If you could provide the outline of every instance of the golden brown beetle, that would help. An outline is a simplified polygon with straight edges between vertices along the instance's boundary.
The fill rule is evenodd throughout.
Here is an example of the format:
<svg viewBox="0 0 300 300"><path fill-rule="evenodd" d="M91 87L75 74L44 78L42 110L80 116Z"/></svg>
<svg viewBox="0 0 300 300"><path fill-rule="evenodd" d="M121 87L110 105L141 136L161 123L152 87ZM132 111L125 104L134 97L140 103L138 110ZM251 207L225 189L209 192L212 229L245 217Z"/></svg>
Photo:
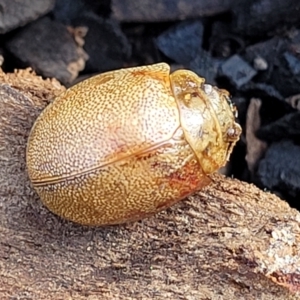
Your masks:
<svg viewBox="0 0 300 300"><path fill-rule="evenodd" d="M204 79L187 70L179 70L170 74L170 68L166 63L118 70L98 75L84 81L68 89L44 110L32 128L27 149L27 161L29 176L34 187L45 205L53 212L65 218L82 224L93 225L116 224L140 219L170 206L208 183L206 175L215 171L225 164L241 132L240 126L236 123L227 92L204 83Z"/></svg>

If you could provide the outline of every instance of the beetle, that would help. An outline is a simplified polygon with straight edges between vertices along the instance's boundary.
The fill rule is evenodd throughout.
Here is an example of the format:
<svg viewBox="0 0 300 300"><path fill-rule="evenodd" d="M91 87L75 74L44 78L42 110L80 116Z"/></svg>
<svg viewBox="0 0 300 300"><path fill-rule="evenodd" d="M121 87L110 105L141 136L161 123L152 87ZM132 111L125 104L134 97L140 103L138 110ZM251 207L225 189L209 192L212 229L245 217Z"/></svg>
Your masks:
<svg viewBox="0 0 300 300"><path fill-rule="evenodd" d="M146 66L125 68L96 75L69 88L48 105L34 123L29 136L26 154L28 174L33 186L47 208L59 216L84 225L106 225L119 224L144 218L170 206L210 183L207 176L225 165L241 133L241 127L235 122L235 113L227 91L206 84L205 80L191 71L180 69L170 74L170 67L165 62Z"/></svg>

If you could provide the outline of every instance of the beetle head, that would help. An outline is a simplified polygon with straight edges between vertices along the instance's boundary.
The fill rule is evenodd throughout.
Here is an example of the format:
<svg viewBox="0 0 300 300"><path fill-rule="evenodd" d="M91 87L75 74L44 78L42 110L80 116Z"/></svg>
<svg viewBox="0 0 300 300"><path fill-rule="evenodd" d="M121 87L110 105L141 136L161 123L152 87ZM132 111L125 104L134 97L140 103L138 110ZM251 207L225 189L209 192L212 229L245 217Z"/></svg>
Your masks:
<svg viewBox="0 0 300 300"><path fill-rule="evenodd" d="M194 73L186 70L178 70L170 75L171 85L173 93L179 107L180 115L180 120L186 139L195 153L204 172L207 174L214 172L226 164L233 149L241 134L241 126L235 122L236 114L236 110L230 100L228 92L208 84L205 84L205 80Z"/></svg>

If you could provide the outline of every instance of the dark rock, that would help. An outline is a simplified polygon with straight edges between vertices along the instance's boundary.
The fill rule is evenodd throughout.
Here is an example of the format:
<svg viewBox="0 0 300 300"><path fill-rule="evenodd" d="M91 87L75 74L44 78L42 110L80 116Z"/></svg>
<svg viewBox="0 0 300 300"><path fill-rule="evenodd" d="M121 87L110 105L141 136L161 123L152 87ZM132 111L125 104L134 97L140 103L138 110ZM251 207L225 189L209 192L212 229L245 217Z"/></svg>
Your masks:
<svg viewBox="0 0 300 300"><path fill-rule="evenodd" d="M285 195L295 197L300 195L300 146L295 144L291 141L286 140L275 143L271 144L271 145L266 152L265 157L260 161L257 174L260 180L265 187L273 191L277 191Z"/></svg>
<svg viewBox="0 0 300 300"><path fill-rule="evenodd" d="M192 21L184 21L164 32L156 38L156 44L159 49L167 56L172 59L176 62L180 64L186 64L195 58L200 47L202 47L203 32L204 28L202 22L199 20Z"/></svg>
<svg viewBox="0 0 300 300"><path fill-rule="evenodd" d="M278 100L284 101L284 97L274 88L274 86L263 83L249 82L249 83L241 87L240 90L250 95L250 94L254 97L260 98L264 98L268 97L270 98L274 98Z"/></svg>
<svg viewBox="0 0 300 300"><path fill-rule="evenodd" d="M251 65L255 66L255 61L259 58L265 61L267 65L267 69L259 71L257 77L257 81L272 83L271 78L273 72L276 71L276 67L279 56L279 54L284 52L288 44L287 39L279 37L275 37L270 39L269 39L262 42L251 45L246 48L244 57Z"/></svg>
<svg viewBox="0 0 300 300"><path fill-rule="evenodd" d="M279 141L283 139L289 139L297 141L300 141L300 112L299 111L285 115L281 118L271 123L260 128L257 133L258 137L268 142Z"/></svg>
<svg viewBox="0 0 300 300"><path fill-rule="evenodd" d="M285 47L281 51L277 53L274 69L270 77L270 81L281 93L284 97L288 97L300 93L300 57L299 53L300 45L300 31L298 30L293 33L292 37L288 39Z"/></svg>
<svg viewBox="0 0 300 300"><path fill-rule="evenodd" d="M253 66L255 70L260 71L266 71L268 69L268 65L267 61L263 58L259 56L255 58L254 58L253 62Z"/></svg>
<svg viewBox="0 0 300 300"><path fill-rule="evenodd" d="M234 55L224 62L221 66L221 72L224 76L228 77L233 84L238 88L247 83L254 77L257 73L243 58L238 55Z"/></svg>
<svg viewBox="0 0 300 300"><path fill-rule="evenodd" d="M283 97L288 97L300 93L300 58L299 54L300 44L300 32L296 30L288 37L283 38L279 37L275 37L266 41L247 47L245 57L250 63L254 63L255 58L260 57L264 59L268 64L268 68L264 71L260 71L256 77L256 81L264 82L271 85L281 93Z"/></svg>
<svg viewBox="0 0 300 300"><path fill-rule="evenodd" d="M120 21L131 22L155 22L159 21L182 20L190 18L205 16L214 15L228 11L234 3L234 0L210 0L212 1L202 0L195 1L193 0L157 0L154 2L151 0L138 1L132 0L112 0L112 5L113 17Z"/></svg>
<svg viewBox="0 0 300 300"><path fill-rule="evenodd" d="M104 19L94 14L91 13L85 14L81 17L72 21L73 26L83 26L89 28L85 37L84 49L90 57L86 64L85 72L103 72L123 67L131 54L131 46L127 38L122 31L119 25L119 23L113 20Z"/></svg>
<svg viewBox="0 0 300 300"><path fill-rule="evenodd" d="M132 47L132 52L131 56L129 60L129 64L133 66L139 65L152 64L163 61L168 61L168 59L158 48L156 44L156 40L157 36L170 27L170 24L164 23L157 23L145 24L147 23L139 24L126 24L122 23L122 28Z"/></svg>
<svg viewBox="0 0 300 300"><path fill-rule="evenodd" d="M217 76L219 67L221 62L211 56L210 53L200 48L197 53L196 57L191 61L189 62L188 67L190 69L196 73L200 76L205 78L206 82L213 85L217 85L215 80Z"/></svg>
<svg viewBox="0 0 300 300"><path fill-rule="evenodd" d="M73 20L79 17L83 14L87 12L94 12L94 13L104 17L108 17L110 10L110 0L103 0L99 1L89 0L66 0L62 1L57 1L53 10L53 14L56 20L58 20L66 24L71 24L72 20Z"/></svg>
<svg viewBox="0 0 300 300"><path fill-rule="evenodd" d="M285 100L291 107L300 111L300 94L296 94L296 95L291 96L285 99Z"/></svg>
<svg viewBox="0 0 300 300"><path fill-rule="evenodd" d="M239 93L247 97L251 96L256 98L261 99L262 104L261 106L260 113L262 126L265 126L274 122L286 115L291 113L295 111L291 106L291 105L287 103L282 95L272 86L264 83L259 83L251 82L239 88Z"/></svg>
<svg viewBox="0 0 300 300"><path fill-rule="evenodd" d="M278 0L259 0L251 1L247 0L237 1L237 3L233 8L234 16L233 29L240 34L252 36L264 35L268 32L277 28L281 29L285 25L298 24L300 20L300 4L299 0L284 0L286 1Z"/></svg>
<svg viewBox="0 0 300 300"><path fill-rule="evenodd" d="M213 21L211 27L211 32L209 38L209 52L215 57L223 58L227 58L237 53L244 51L245 45L245 41L234 33L232 31L229 21L223 20L225 21L219 21L217 18L217 21Z"/></svg>
<svg viewBox="0 0 300 300"><path fill-rule="evenodd" d="M295 56L292 54L288 52L285 52L283 55L288 65L289 69L293 75L299 75L300 73L300 59Z"/></svg>
<svg viewBox="0 0 300 300"><path fill-rule="evenodd" d="M156 45L165 55L173 60L177 63L184 66L198 74L200 76L205 78L207 83L214 84L220 63L217 59L213 58L210 53L202 49L202 43L204 28L203 24L201 20L192 20L184 21L170 28L157 37L156 41Z"/></svg>
<svg viewBox="0 0 300 300"><path fill-rule="evenodd" d="M233 96L231 100L233 102L237 109L237 115L238 123L243 127L245 127L246 123L246 118L250 100L245 97L238 95L240 96ZM245 133L245 130L243 130L242 137Z"/></svg>
<svg viewBox="0 0 300 300"><path fill-rule="evenodd" d="M22 29L5 44L7 50L19 60L20 64L24 67L30 66L38 73L46 77L55 77L63 83L66 84L70 83L78 76L78 72L84 68L86 57L84 51L76 43L71 34L63 24L53 21L49 18L45 17L28 25Z"/></svg>
<svg viewBox="0 0 300 300"><path fill-rule="evenodd" d="M53 11L53 15L55 19L61 22L66 24L70 24L73 19L77 18L80 14L80 13L84 12L90 8L81 0L65 0L63 1L56 1L56 3Z"/></svg>
<svg viewBox="0 0 300 300"><path fill-rule="evenodd" d="M15 0L1 0L0 5L0 34L5 33L10 31L18 27L23 26L32 21L42 16L51 11L55 4L55 0L21 0L23 1Z"/></svg>

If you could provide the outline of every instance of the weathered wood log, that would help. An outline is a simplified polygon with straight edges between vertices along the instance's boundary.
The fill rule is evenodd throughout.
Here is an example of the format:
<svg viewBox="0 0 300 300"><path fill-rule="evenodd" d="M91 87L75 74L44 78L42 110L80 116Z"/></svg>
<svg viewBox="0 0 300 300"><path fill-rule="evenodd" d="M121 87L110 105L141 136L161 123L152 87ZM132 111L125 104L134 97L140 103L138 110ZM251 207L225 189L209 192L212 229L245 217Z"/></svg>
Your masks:
<svg viewBox="0 0 300 300"><path fill-rule="evenodd" d="M32 124L42 109L49 103L50 99L65 89L55 80L43 80L27 69L11 74L0 73L0 299L195 299L300 299L300 214L274 195L261 191L254 186L216 174L212 176L212 184L171 208L145 220L120 226L93 228L88 228L65 221L49 212L41 203L30 185L26 172L25 155L27 138Z"/></svg>

